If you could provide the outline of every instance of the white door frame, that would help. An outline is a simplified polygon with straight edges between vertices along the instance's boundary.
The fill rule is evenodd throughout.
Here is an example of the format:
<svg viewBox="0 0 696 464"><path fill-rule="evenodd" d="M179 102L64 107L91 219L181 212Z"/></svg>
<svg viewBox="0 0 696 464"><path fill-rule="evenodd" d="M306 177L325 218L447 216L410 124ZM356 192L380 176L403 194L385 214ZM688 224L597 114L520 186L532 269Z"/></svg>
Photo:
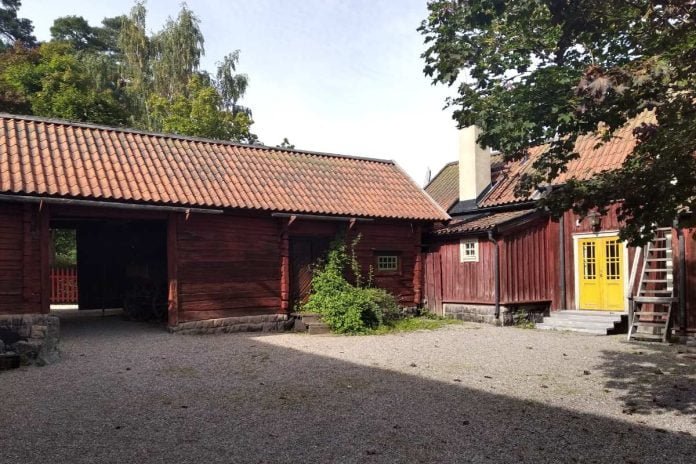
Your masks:
<svg viewBox="0 0 696 464"><path fill-rule="evenodd" d="M574 294L575 308L579 311L579 272L577 251L578 249L578 242L580 239L591 238L598 238L618 236L618 230L613 230L611 231L603 231L595 233L578 233L572 234L573 242L574 281ZM628 312L628 299L624 296L628 294L629 276L629 264L628 247L626 241L622 241L624 262L623 263L624 298L624 312Z"/></svg>

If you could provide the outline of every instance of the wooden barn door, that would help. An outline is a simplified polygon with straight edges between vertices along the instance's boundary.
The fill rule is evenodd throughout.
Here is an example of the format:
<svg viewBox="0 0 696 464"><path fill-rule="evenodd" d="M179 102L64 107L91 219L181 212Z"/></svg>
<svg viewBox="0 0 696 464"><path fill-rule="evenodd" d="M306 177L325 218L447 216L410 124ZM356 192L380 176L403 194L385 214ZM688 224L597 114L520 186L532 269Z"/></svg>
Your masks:
<svg viewBox="0 0 696 464"><path fill-rule="evenodd" d="M293 310L298 310L300 305L306 301L311 290L311 283L314 266L321 259L325 257L330 245L330 239L322 237L298 237L290 237L291 296L291 305Z"/></svg>
<svg viewBox="0 0 696 464"><path fill-rule="evenodd" d="M426 301L426 306L429 311L435 314L443 315L442 298L442 281L441 258L438 251L432 251L424 254L424 294Z"/></svg>

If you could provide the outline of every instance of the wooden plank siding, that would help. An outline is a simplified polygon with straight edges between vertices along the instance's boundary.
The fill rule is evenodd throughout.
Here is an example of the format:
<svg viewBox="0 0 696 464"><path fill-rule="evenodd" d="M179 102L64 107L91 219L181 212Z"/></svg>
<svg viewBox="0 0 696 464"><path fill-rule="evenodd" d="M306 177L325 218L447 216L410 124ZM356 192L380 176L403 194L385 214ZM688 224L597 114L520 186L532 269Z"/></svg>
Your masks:
<svg viewBox="0 0 696 464"><path fill-rule="evenodd" d="M578 215L570 211L566 211L562 218L564 222L565 256L565 261L566 301L564 306L560 300L554 309L577 309L575 290L575 266L577 257L573 238L575 234L584 234L593 232L592 228L587 218L583 219ZM618 206L615 205L609 208L606 214L601 217L600 228L600 232L613 231L617 231L622 227L617 214ZM630 271L633 261L635 253L635 248L628 247L626 256L628 273L624 276L627 282L630 277Z"/></svg>
<svg viewBox="0 0 696 464"><path fill-rule="evenodd" d="M45 244L46 251L42 252L42 239L46 240L48 223L43 216L48 212L39 213L37 205L26 205L11 203L0 203L0 314L15 314L48 312L49 306L48 299L50 288L47 257L48 243ZM42 262L47 268L42 272Z"/></svg>
<svg viewBox="0 0 696 464"><path fill-rule="evenodd" d="M485 236L478 236L479 262L460 262L459 245L459 237L436 245L432 251L438 253L441 266L441 302L449 303L494 304L494 246Z"/></svg>
<svg viewBox="0 0 696 464"><path fill-rule="evenodd" d="M558 251L558 224L546 218L534 224L528 225L520 230L503 235L499 240L501 267L500 271L501 281L501 304L510 305L525 303L547 302L555 304L558 284L556 266Z"/></svg>
<svg viewBox="0 0 696 464"><path fill-rule="evenodd" d="M215 318L268 314L287 311L288 280L287 243L294 236L312 236L335 237L338 232L348 230L349 224L345 222L298 220L289 225L287 219L233 215L194 215L187 219L180 217L177 226L178 321L183 322ZM346 235L350 241L359 233L362 237L356 248L356 255L365 276L375 267L375 254L381 251L396 252L401 258L400 273L391 275L374 274L374 284L393 293L404 306L415 306L414 274L420 245L419 229L409 223L368 222L355 224Z"/></svg>
<svg viewBox="0 0 696 464"><path fill-rule="evenodd" d="M279 242L281 229L279 221L269 218L228 215L193 215L187 219L179 218L177 238L179 322L217 318L278 313L281 307L281 288L280 275L281 263Z"/></svg>
<svg viewBox="0 0 696 464"><path fill-rule="evenodd" d="M686 301L687 323L688 330L696 333L696 228L684 229L686 268L686 288L684 289ZM679 275L675 271L675 283L678 283ZM674 254L677 258L678 264L678 248ZM675 270L679 270L677 266ZM676 238L676 234L673 236Z"/></svg>
<svg viewBox="0 0 696 464"><path fill-rule="evenodd" d="M402 306L411 307L420 304L420 294L416 302L416 294L421 291L414 287L414 277L417 276L416 266L420 252L420 228L410 223L386 222L377 221L373 222L356 223L350 230L347 238L351 240L360 233L361 239L356 247L356 256L360 264L364 276L366 278L372 267L375 286L385 289L394 295ZM395 273L381 274L377 271L376 258L379 253L392 253L398 255L400 260L399 271Z"/></svg>

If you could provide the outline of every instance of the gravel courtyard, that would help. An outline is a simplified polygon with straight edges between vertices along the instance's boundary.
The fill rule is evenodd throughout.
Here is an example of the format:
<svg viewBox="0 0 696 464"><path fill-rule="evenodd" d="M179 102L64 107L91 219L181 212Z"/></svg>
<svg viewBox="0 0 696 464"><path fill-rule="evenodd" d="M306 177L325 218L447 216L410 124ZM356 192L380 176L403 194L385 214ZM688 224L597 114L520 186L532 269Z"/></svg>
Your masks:
<svg viewBox="0 0 696 464"><path fill-rule="evenodd" d="M295 334L191 336L169 334L156 327L108 317L64 322L61 361L55 365L0 372L0 463L128 463L415 462L499 462L696 463L696 362L678 353L679 347L627 344L622 337L596 337L469 324L427 332L365 337L308 336Z"/></svg>

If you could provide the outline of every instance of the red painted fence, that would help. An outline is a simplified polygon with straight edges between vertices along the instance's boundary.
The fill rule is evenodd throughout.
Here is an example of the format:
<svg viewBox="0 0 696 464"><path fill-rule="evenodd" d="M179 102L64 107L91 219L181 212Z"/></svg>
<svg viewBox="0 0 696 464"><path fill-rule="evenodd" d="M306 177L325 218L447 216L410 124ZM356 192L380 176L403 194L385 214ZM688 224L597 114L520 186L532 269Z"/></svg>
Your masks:
<svg viewBox="0 0 696 464"><path fill-rule="evenodd" d="M50 269L51 293L50 304L76 304L78 299L77 268L73 267L54 267Z"/></svg>

